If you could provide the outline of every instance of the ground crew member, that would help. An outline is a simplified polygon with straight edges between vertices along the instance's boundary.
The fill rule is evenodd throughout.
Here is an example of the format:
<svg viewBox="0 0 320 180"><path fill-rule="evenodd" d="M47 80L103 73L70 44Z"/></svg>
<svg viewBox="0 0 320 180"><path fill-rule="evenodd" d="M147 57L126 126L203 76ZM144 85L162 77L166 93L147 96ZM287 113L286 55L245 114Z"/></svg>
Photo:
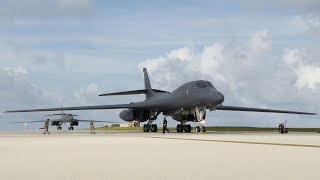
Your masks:
<svg viewBox="0 0 320 180"><path fill-rule="evenodd" d="M45 130L43 134L47 134L46 133L50 134L48 130L49 126L49 120L48 118L45 122L44 129L45 127Z"/></svg>
<svg viewBox="0 0 320 180"><path fill-rule="evenodd" d="M90 122L90 130L91 134L96 134L95 131L95 129L94 124L92 119Z"/></svg>
<svg viewBox="0 0 320 180"><path fill-rule="evenodd" d="M167 127L167 121L165 117L164 116L163 127L163 132L164 134L166 130L169 134L169 131Z"/></svg>

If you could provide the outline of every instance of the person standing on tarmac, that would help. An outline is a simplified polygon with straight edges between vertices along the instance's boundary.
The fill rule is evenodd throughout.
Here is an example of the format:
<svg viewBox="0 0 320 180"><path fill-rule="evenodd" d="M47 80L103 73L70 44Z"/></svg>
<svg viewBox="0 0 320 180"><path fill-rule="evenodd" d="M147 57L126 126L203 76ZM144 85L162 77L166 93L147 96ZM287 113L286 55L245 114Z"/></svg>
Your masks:
<svg viewBox="0 0 320 180"><path fill-rule="evenodd" d="M90 130L91 134L96 134L94 124L92 119L90 122Z"/></svg>
<svg viewBox="0 0 320 180"><path fill-rule="evenodd" d="M169 131L167 127L167 121L165 117L164 116L163 127L163 134L164 134L166 130L169 134Z"/></svg>
<svg viewBox="0 0 320 180"><path fill-rule="evenodd" d="M44 129L45 127L45 130L43 134L47 134L46 133L50 134L48 130L49 126L49 120L48 118L45 122Z"/></svg>

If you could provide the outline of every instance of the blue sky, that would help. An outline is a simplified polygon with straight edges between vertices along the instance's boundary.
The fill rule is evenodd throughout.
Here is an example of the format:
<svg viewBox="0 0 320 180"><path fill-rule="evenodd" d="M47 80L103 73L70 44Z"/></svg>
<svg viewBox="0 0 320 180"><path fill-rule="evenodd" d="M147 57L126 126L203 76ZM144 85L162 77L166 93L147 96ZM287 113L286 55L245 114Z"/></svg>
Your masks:
<svg viewBox="0 0 320 180"><path fill-rule="evenodd" d="M170 1L124 1L64 0L43 1L37 0L21 1L0 1L0 46L1 82L0 97L4 103L0 106L0 110L41 107L57 107L62 104L70 106L121 103L141 100L144 96L101 98L95 96L101 92L108 92L118 90L138 89L143 87L141 66L149 69L153 85L159 89L172 90L186 81L205 78L211 81L225 94L228 105L238 105L310 111L318 111L320 69L319 52L320 26L320 3L313 0L300 1L272 0L267 3L257 3L251 0L227 1L198 1L192 0ZM228 125L271 126L284 119L288 119L289 125L311 127L320 125L316 117L238 113L210 112L208 125ZM16 125L8 125L9 121L31 119L43 119L43 113L1 115L1 129L15 129ZM111 111L78 112L85 118L105 119L122 122L116 114L120 111L110 110ZM276 98L271 100L265 96ZM269 95L265 93L275 92ZM303 123L300 119L306 119ZM170 121L171 125L176 122Z"/></svg>

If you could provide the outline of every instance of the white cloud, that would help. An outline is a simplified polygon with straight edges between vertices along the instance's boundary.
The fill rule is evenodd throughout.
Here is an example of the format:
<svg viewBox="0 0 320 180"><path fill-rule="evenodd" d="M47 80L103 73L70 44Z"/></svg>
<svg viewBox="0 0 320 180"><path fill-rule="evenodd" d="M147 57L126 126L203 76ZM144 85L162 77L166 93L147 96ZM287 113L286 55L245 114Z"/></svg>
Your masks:
<svg viewBox="0 0 320 180"><path fill-rule="evenodd" d="M0 80L1 84L0 89L0 98L5 104L1 103L1 110L9 110L9 108L26 108L52 105L62 101L64 97L58 93L52 92L40 87L32 82L29 77L28 71L25 69L20 67L14 68L4 68L0 69Z"/></svg>
<svg viewBox="0 0 320 180"><path fill-rule="evenodd" d="M320 35L320 16L318 15L313 14L310 14L306 15L301 15L296 17L294 23L295 21L296 27L300 27L303 31L310 32L318 36Z"/></svg>
<svg viewBox="0 0 320 180"><path fill-rule="evenodd" d="M90 83L87 87L83 88L80 89L75 91L74 94L75 98L82 104L90 104L90 102L96 102L98 98L98 93L99 95L102 91L97 84L93 83Z"/></svg>
<svg viewBox="0 0 320 180"><path fill-rule="evenodd" d="M192 51L188 48L190 56L186 59L173 58L167 55L142 62L138 68L147 67L149 71L152 83L158 88L168 90L173 90L184 83L193 80L205 79L212 81L215 86L224 94L226 99L224 104L228 105L249 106L253 107L272 108L295 110L301 110L303 104L303 111L313 111L320 107L315 103L315 99L320 100L320 92L310 90L316 87L319 80L320 80L318 67L308 64L300 67L303 57L303 50L284 50L284 54L271 55L272 45L271 33L267 30L262 30L252 34L252 36L248 41L249 46L233 44L225 44L217 42L203 47L201 51ZM239 113L236 119L274 119L264 123L267 125L271 125L286 115L281 115L249 113ZM209 115L213 120L216 115L218 119L228 119L226 113L217 111L215 115ZM253 122L241 121L245 124L261 124L261 122ZM221 120L214 123L223 123ZM178 50L172 50L169 54ZM297 66L298 68L292 68ZM229 117L233 114L232 112Z"/></svg>
<svg viewBox="0 0 320 180"><path fill-rule="evenodd" d="M27 75L28 73L28 72L25 68L21 67L11 68L9 67L4 68L5 71L7 71L9 76L13 77L21 75Z"/></svg>
<svg viewBox="0 0 320 180"><path fill-rule="evenodd" d="M251 39L251 47L255 52L259 53L261 52L270 50L272 47L272 38L270 32L268 30L264 29L264 30L259 31L253 34L252 38Z"/></svg>
<svg viewBox="0 0 320 180"><path fill-rule="evenodd" d="M312 89L319 88L320 86L320 66L314 65L316 64L311 63L306 60L308 57L307 53L303 50L295 49L285 49L283 53L283 61L291 67L297 75L298 76L298 80L296 82L296 86L301 89L302 88L306 86Z"/></svg>
<svg viewBox="0 0 320 180"><path fill-rule="evenodd" d="M174 58L182 60L187 60L191 58L192 57L191 50L189 48L185 47L183 48L182 48L175 50L171 51L168 55L169 58Z"/></svg>

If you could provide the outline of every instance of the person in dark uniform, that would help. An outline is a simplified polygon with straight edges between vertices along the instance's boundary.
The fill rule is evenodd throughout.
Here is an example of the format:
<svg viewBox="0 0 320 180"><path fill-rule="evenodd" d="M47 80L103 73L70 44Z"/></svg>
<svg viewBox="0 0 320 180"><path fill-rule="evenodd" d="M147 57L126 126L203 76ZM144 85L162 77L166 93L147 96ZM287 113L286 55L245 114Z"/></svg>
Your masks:
<svg viewBox="0 0 320 180"><path fill-rule="evenodd" d="M45 127L45 130L43 134L47 134L46 133L50 134L48 130L49 126L49 120L48 118L45 122L44 129Z"/></svg>
<svg viewBox="0 0 320 180"><path fill-rule="evenodd" d="M96 134L94 124L92 119L90 122L90 130L91 134Z"/></svg>
<svg viewBox="0 0 320 180"><path fill-rule="evenodd" d="M166 130L169 134L169 131L167 127L167 121L165 117L164 116L163 127L163 132L164 134Z"/></svg>

